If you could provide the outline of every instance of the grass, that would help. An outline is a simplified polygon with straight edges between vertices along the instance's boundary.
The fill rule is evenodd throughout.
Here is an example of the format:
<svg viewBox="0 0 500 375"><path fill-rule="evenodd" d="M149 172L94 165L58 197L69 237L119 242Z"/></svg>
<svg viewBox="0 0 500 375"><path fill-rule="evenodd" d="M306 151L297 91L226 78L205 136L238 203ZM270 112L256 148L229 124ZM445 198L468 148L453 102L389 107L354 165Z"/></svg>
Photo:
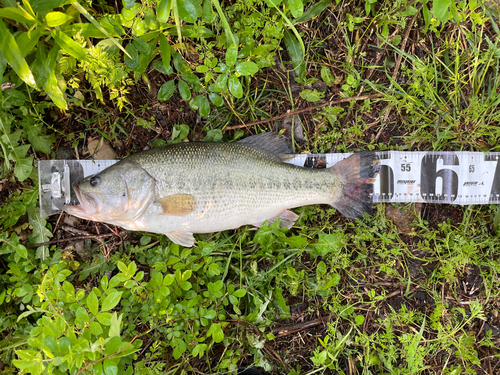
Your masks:
<svg viewBox="0 0 500 375"><path fill-rule="evenodd" d="M494 206L376 204L372 222L349 222L328 206L296 208L299 218L291 230L279 229L276 224L196 236L198 244L190 250L179 247L162 236L122 231L101 239L100 234L112 234L116 228L89 222L78 223L76 229L90 237L84 241L72 241L63 217L53 217L44 222L36 216L33 180L20 181L5 168L0 177L0 212L0 367L4 373L82 374L86 373L183 374L234 373L238 367L257 366L264 374L493 374L500 372L500 262L500 207ZM131 84L133 75L116 56L107 60L110 66L128 74L112 82L105 79L106 66L97 58L79 66L68 55L58 62L66 68L74 99L67 113L35 106L39 96L14 106L13 116L34 115L58 144L82 151L89 137L104 137L121 156L167 141L194 141L207 137L231 141L253 133L276 129L281 124L268 121L248 129L241 125L312 107L300 114L303 137L294 133L296 152L350 152L358 150L413 150L500 151L498 18L493 10L473 2L448 5L457 14L441 23L442 14L429 15L430 2L344 1L331 5L307 21L294 24L307 53L300 64L300 41L283 42L287 22L262 1L240 1L217 4L217 14L226 14L224 24L212 26L218 38L193 38L183 29L183 47L170 52L178 81L187 65L195 72L205 68L194 96L216 83L228 55L223 39L230 28L242 45L261 42L274 47L260 50L258 73L239 76L244 91L240 97L228 91L215 91L224 99L221 106L212 105L209 117L203 117L176 93L164 102L148 95L151 86L159 88L173 75L160 65L143 67L145 78ZM377 93L382 97L314 108L320 101ZM67 239L51 246L48 258L41 260L35 247L38 243L50 240L49 233L55 239ZM8 94L2 108L9 110L15 94ZM187 23L175 13L175 30ZM291 20L288 1L281 10ZM27 155L48 159L35 149ZM109 90L121 100L108 99Z"/></svg>

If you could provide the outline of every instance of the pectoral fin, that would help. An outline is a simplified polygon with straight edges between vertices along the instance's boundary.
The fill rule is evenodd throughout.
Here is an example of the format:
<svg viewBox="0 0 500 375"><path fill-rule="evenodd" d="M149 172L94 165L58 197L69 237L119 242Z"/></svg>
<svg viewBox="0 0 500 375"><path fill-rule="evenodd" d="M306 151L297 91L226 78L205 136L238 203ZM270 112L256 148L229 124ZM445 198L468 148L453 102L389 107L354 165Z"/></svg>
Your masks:
<svg viewBox="0 0 500 375"><path fill-rule="evenodd" d="M191 247L194 245L195 241L193 234L193 233L185 231L173 231L166 233L167 237L173 242L182 246L187 247Z"/></svg>
<svg viewBox="0 0 500 375"><path fill-rule="evenodd" d="M267 220L269 224L272 224L278 217L280 220L280 227L285 228L283 227L290 228L291 228L299 216L293 212L288 210L286 210L281 213L275 216L268 219ZM252 223L252 225L259 227L264 223L262 222L264 221L256 223Z"/></svg>
<svg viewBox="0 0 500 375"><path fill-rule="evenodd" d="M195 200L194 196L187 194L175 194L157 200L161 205L163 210L163 214L167 215L180 216L185 216L189 214L194 211L195 205Z"/></svg>

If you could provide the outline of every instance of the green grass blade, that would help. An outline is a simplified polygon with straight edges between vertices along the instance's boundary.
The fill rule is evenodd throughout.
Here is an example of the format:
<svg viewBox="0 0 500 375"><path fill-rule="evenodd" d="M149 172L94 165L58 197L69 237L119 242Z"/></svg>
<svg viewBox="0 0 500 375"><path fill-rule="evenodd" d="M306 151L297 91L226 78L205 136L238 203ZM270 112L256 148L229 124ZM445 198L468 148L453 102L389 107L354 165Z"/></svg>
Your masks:
<svg viewBox="0 0 500 375"><path fill-rule="evenodd" d="M218 0L213 0L213 3L218 13L228 38L228 40L231 39L232 43L228 43L231 44L236 44L236 40L231 30L230 26Z"/></svg>
<svg viewBox="0 0 500 375"><path fill-rule="evenodd" d="M77 2L72 2L72 5L82 14L101 32L105 35L119 48L130 58L132 58L131 57L122 45L117 42L115 38L111 37L110 35L90 13Z"/></svg>

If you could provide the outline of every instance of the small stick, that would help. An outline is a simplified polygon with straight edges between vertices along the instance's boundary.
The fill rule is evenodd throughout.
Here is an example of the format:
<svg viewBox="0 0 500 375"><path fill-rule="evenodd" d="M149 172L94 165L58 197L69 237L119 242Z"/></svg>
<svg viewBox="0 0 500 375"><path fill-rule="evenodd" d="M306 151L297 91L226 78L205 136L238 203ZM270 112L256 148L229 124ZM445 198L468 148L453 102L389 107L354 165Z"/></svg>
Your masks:
<svg viewBox="0 0 500 375"><path fill-rule="evenodd" d="M336 100L331 100L323 103L298 110L292 112L288 112L284 114L266 119L253 122L245 124L227 127L223 131L238 129L246 127L258 125L273 121L279 120L288 117L307 112L330 105L338 104L347 102L378 98L384 95L379 93L375 94L359 96L350 97Z"/></svg>

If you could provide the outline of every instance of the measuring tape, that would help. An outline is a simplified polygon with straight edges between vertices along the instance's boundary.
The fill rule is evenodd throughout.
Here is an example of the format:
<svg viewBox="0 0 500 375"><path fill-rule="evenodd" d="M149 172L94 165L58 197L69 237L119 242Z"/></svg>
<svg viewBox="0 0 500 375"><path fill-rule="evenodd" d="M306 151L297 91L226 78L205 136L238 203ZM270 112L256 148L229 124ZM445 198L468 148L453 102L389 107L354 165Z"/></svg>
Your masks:
<svg viewBox="0 0 500 375"><path fill-rule="evenodd" d="M380 161L379 173L374 183L373 202L409 203L413 202L457 204L461 205L484 204L500 204L500 152L487 153L475 152L417 152L383 151L376 153ZM48 160L39 162L40 210L42 217L60 212L65 204L79 204L78 200L71 192L71 183L97 173L117 162L117 160ZM351 155L346 153L336 154L298 154L286 162L303 167L323 168L329 167Z"/></svg>

